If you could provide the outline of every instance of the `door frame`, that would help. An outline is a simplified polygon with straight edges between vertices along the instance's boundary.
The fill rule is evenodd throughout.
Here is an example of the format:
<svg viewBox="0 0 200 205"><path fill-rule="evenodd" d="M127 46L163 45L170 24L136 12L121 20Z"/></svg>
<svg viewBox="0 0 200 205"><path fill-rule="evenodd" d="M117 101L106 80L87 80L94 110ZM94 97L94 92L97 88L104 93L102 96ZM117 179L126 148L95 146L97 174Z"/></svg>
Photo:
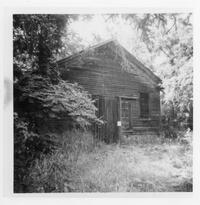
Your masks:
<svg viewBox="0 0 200 205"><path fill-rule="evenodd" d="M121 121L121 113L122 103L122 99L138 100L140 98L136 96L119 96L117 97L118 107L118 121L122 122ZM122 130L121 126L117 126L118 132L117 131L118 135L119 143L121 143L122 131Z"/></svg>

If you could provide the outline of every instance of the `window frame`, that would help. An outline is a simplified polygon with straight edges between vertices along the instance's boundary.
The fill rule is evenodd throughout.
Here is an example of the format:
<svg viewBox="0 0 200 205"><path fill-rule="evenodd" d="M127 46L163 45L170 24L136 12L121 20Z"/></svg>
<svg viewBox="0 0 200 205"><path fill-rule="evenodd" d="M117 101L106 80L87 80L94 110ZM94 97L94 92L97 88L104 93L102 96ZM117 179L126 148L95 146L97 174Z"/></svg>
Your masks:
<svg viewBox="0 0 200 205"><path fill-rule="evenodd" d="M143 119L149 119L150 115L149 102L149 93L147 92L141 92L140 95L139 99L140 111L140 118ZM144 101L146 100L147 102ZM143 98L142 96L143 94ZM143 103L142 101L143 99Z"/></svg>

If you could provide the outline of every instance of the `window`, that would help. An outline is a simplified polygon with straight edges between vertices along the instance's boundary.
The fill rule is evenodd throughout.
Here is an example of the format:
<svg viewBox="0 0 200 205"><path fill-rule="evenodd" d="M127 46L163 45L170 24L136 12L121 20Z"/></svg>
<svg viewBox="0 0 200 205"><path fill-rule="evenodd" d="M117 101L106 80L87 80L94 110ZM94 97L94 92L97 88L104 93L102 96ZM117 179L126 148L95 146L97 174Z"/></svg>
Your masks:
<svg viewBox="0 0 200 205"><path fill-rule="evenodd" d="M143 118L148 118L149 116L149 94L147 93L140 93L140 117Z"/></svg>

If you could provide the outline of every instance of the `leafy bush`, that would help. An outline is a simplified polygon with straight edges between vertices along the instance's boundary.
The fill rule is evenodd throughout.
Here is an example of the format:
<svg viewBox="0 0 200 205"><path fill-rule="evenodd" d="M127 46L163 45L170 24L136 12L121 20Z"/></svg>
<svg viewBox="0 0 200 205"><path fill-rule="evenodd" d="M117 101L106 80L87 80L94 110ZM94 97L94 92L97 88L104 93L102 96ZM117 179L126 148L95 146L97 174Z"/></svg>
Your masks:
<svg viewBox="0 0 200 205"><path fill-rule="evenodd" d="M45 78L41 76L35 75L29 75L21 80L20 82L15 85L15 108L23 113L23 115L32 121L36 119L50 119L48 118L60 119L68 117L75 123L82 127L84 127L95 121L101 123L98 119L95 114L96 108L94 105L90 95L80 86L78 84L74 84L61 80L60 80L58 84L52 84L50 78Z"/></svg>
<svg viewBox="0 0 200 205"><path fill-rule="evenodd" d="M29 169L33 161L41 156L41 154L48 154L52 152L56 147L56 145L54 141L47 135L39 135L29 130L28 126L29 124L18 117L17 113L14 113L14 191L17 192L26 192L28 188L29 184L28 180L27 180L29 176Z"/></svg>

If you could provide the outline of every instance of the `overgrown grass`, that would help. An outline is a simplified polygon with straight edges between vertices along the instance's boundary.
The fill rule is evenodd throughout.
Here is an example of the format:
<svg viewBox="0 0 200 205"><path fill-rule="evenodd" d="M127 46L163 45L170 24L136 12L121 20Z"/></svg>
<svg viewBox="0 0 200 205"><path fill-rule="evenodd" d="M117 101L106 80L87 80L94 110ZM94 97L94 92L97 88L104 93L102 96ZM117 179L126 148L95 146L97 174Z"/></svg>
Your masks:
<svg viewBox="0 0 200 205"><path fill-rule="evenodd" d="M145 143L119 146L115 145L104 145L95 149L91 154L83 154L78 161L78 166L80 171L80 175L82 179L82 184L85 186L79 191L92 192L163 192L186 191L192 191L192 148L191 144L185 142L191 138L191 133L187 133L186 135L184 143L179 141L174 142L160 143L155 144L151 143Z"/></svg>
<svg viewBox="0 0 200 205"><path fill-rule="evenodd" d="M63 135L55 136L57 147L54 152L48 155L44 155L39 158L35 160L31 167L29 173L30 171L29 178L30 182L28 182L29 186L29 192L65 192L63 191L72 192L77 191L76 185L76 181L80 180L77 164L78 159L82 153L86 154L94 149L94 144L92 135L89 133L76 130L72 130L74 131L69 131L64 133Z"/></svg>
<svg viewBox="0 0 200 205"><path fill-rule="evenodd" d="M33 179L33 190L39 192L163 192L186 191L192 191L192 132L187 132L179 139L175 141L165 141L156 138L145 142L144 139L131 144L125 145L114 144L108 145L101 143L94 143L92 136L88 133L74 132L69 132L59 138L63 145L51 156L42 158L35 163L30 174Z"/></svg>

